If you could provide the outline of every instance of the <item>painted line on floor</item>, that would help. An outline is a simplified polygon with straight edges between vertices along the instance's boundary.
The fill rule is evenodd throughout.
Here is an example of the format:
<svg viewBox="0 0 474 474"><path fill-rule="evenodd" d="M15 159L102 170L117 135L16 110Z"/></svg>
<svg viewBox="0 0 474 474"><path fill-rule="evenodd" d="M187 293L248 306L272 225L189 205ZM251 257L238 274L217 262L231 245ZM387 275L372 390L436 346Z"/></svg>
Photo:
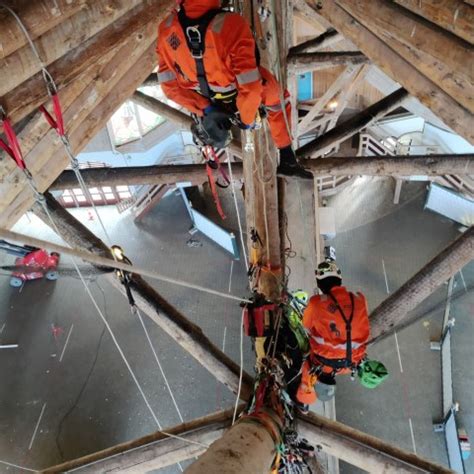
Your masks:
<svg viewBox="0 0 474 474"><path fill-rule="evenodd" d="M417 454L415 439L414 434L412 420L413 419L409 418L409 423L411 436L413 448L414 453Z"/></svg>
<svg viewBox="0 0 474 474"><path fill-rule="evenodd" d="M44 414L46 406L46 403L44 403L39 417L34 430L28 449L29 450L31 450L35 439L37 434L38 429L42 418Z"/></svg>
<svg viewBox="0 0 474 474"><path fill-rule="evenodd" d="M227 326L225 326L224 329L223 341L222 348L222 352L225 352L226 336L227 330Z"/></svg>
<svg viewBox="0 0 474 474"><path fill-rule="evenodd" d="M234 260L231 260L230 274L229 279L229 283L228 292L231 293L232 277L233 274Z"/></svg>
<svg viewBox="0 0 474 474"><path fill-rule="evenodd" d="M0 335L2 334L6 326L6 323L4 323L1 328L0 331Z"/></svg>
<svg viewBox="0 0 474 474"><path fill-rule="evenodd" d="M386 288L387 294L390 294L390 291L388 282L388 278L385 266L384 260L382 257L382 264L385 281Z"/></svg>
<svg viewBox="0 0 474 474"><path fill-rule="evenodd" d="M462 270L460 270L459 273L460 273L464 288L466 292L468 291L465 279L464 280L464 276Z"/></svg>
<svg viewBox="0 0 474 474"><path fill-rule="evenodd" d="M398 341L397 332L394 332L394 336L396 344L397 353L400 367L400 372L403 373L403 369L401 357L399 345Z"/></svg>
<svg viewBox="0 0 474 474"><path fill-rule="evenodd" d="M17 469L29 472L39 473L39 470L29 468L8 462L6 461L0 460L0 464L7 465L5 466L13 467Z"/></svg>
<svg viewBox="0 0 474 474"><path fill-rule="evenodd" d="M59 361L61 363L62 361L67 347L74 327L74 324L72 324L67 336Z"/></svg>

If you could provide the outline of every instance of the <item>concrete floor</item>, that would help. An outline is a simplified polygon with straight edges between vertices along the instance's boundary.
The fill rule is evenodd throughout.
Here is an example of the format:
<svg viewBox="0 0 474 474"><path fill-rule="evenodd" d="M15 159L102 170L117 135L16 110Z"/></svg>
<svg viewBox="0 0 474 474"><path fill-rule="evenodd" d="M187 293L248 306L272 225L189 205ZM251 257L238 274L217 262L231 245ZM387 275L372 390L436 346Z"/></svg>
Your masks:
<svg viewBox="0 0 474 474"><path fill-rule="evenodd" d="M124 364L78 279L62 277L56 282L39 281L29 282L20 291L9 287L8 278L4 276L0 291L1 312L0 325L0 343L19 343L19 350L1 350L0 376L3 381L0 399L0 461L36 469L55 464L64 459L71 459L155 431L156 427ZM110 236L123 246L132 261L145 265L167 275L235 295L247 295L245 269L242 261L233 261L230 256L202 236L193 235L203 243L199 248L188 248L190 221L181 198L175 195L163 200L137 227L130 218L119 216L113 207L99 209ZM139 324L131 315L126 301L101 276L89 282L93 294L108 320L163 427L179 424L179 419ZM145 320L184 419L189 420L232 405L235 397L207 371L184 352L145 316ZM234 302L206 294L154 281L153 285L188 317L203 328L212 341L238 362L240 355L239 330L241 310ZM57 240L51 231L33 218L31 224L26 218L16 226L16 230L47 239ZM102 233L97 221L87 221L86 210L72 210L73 215L82 219L100 237ZM245 369L251 373L253 361L249 340L244 339ZM0 472L14 468L0 463ZM60 328L53 337L53 325ZM8 256L3 262L10 263L14 260ZM175 467L164 472L179 472Z"/></svg>
<svg viewBox="0 0 474 474"><path fill-rule="evenodd" d="M78 279L65 277L53 283L45 281L29 282L21 291L10 288L5 275L0 286L0 344L19 343L19 350L0 350L0 377L3 382L0 391L0 472L26 472L3 463L38 469L151 433L156 427L111 340ZM346 379L338 382L337 419L413 451L440 462L447 462L443 438L432 431L432 422L441 416L439 353L429 351L429 339L438 337L446 290L442 288L416 310L426 314L422 321L398 334L398 344L392 336L371 349L369 354L385 361L392 376L379 390L367 391ZM454 225L438 216L423 211L423 188L403 188L401 206L392 206L386 198L371 211L370 187L365 182L359 203L367 217L358 226L353 214L358 209L347 206L338 209L338 235L333 241L347 286L365 292L372 309L459 234ZM167 197L137 226L129 217L118 215L114 208L102 208L100 212L112 238L122 245L132 261L154 268L164 274L236 295L247 295L245 268L198 233L192 237L202 241L202 247L191 248L186 245L190 222L180 197ZM131 315L125 300L100 276L90 280L90 288L112 327L163 426L175 425L179 420L139 323ZM183 416L187 420L231 405L235 398L208 373L145 317L146 323ZM153 285L235 360L239 360L239 340L240 308L234 302L154 281ZM473 359L473 292L466 292L474 283L474 269L471 263L459 277L452 312L457 321L453 331L454 395L461 405L459 419L474 438L473 368L465 362ZM292 260L292 285L312 289L313 239L308 206L299 204L298 193L307 193L304 185L298 190L292 182L287 190L292 206L286 211L306 216L309 229L289 228L290 236L302 251ZM15 230L52 240L58 240L50 230L34 219L30 222L25 217ZM222 225L238 234L230 199L223 199L224 210L230 216ZM85 210L72 210L73 214L100 236L102 232L96 220L88 222ZM245 368L252 373L253 358L248 340L244 340ZM0 255L0 262L12 263L13 258ZM342 473L358 471L342 464ZM159 472L172 473L179 472L175 466ZM465 466L473 473L472 461ZM211 204L208 210L211 216L215 212Z"/></svg>

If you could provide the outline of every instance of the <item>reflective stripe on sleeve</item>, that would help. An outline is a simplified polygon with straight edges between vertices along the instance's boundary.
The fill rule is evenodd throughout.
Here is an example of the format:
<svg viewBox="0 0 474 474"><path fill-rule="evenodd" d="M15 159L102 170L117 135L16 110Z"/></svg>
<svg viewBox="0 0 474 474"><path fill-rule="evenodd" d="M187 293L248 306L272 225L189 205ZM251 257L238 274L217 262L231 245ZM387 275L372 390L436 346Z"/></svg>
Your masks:
<svg viewBox="0 0 474 474"><path fill-rule="evenodd" d="M237 75L236 77L239 84L239 85L243 85L260 80L261 77L258 68L251 70Z"/></svg>
<svg viewBox="0 0 474 474"><path fill-rule="evenodd" d="M321 345L325 345L329 346L334 349L339 349L343 350L346 349L346 344L332 344L329 342L325 341L325 339L320 337L312 336L311 336L314 341ZM367 341L360 343L352 341L352 345L351 343L353 349L357 349L365 344Z"/></svg>
<svg viewBox="0 0 474 474"><path fill-rule="evenodd" d="M223 86L218 86L210 84L209 85L210 89L214 92L222 93L231 92L236 90L236 88L235 84L230 84L232 85L221 87Z"/></svg>
<svg viewBox="0 0 474 474"><path fill-rule="evenodd" d="M166 71L164 72L158 72L158 81L159 83L163 83L171 81L176 79L176 74L172 71Z"/></svg>

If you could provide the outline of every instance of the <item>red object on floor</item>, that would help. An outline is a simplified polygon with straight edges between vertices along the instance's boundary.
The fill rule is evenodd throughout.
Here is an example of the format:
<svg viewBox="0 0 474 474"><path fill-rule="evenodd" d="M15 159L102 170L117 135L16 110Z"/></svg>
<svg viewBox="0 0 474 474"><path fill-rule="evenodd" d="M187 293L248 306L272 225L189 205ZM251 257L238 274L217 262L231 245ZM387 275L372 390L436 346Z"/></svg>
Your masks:
<svg viewBox="0 0 474 474"><path fill-rule="evenodd" d="M45 277L49 280L56 280L58 277L57 268L60 259L60 255L54 252L50 254L45 250L41 249L33 251L22 257L16 259L15 263L16 269L12 274L10 282L11 286L17 287L22 285L24 281L39 279Z"/></svg>

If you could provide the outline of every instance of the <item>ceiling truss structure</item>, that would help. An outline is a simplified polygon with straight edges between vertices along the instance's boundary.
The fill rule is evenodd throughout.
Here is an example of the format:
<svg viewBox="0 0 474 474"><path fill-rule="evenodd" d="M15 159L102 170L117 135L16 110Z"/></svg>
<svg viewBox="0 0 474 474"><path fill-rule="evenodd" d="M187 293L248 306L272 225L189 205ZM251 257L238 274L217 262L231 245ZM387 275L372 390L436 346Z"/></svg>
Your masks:
<svg viewBox="0 0 474 474"><path fill-rule="evenodd" d="M295 91L296 72L338 70L335 78L312 104L297 104L293 93L293 111L303 110L307 113L293 124L295 143L311 131L316 137L297 149L315 175L441 175L445 173L473 176L472 155L402 157L381 157L331 156L315 160L311 159L339 151L341 144L396 108L403 107L425 117L433 117L474 143L473 113L474 99L471 65L473 42L474 7L461 0L446 2L399 0L293 0L294 11L281 1L275 13L279 31L286 31L278 45L262 32L258 36L264 62L278 56L279 72L291 91ZM56 1L53 10L46 0L18 2L20 15L42 55L43 62L58 84L66 125L74 153L79 153L124 101L129 99L187 128L191 117L137 91L154 68L156 24L175 5L173 0L100 0ZM40 191L63 189L71 184L71 172L63 172L68 163L59 140L36 109L49 100L39 64L11 16L0 9L0 23L9 34L1 38L0 71L7 80L2 83L0 104L17 128L25 160ZM266 260L275 270L284 266L279 222L286 184L274 176L269 180L257 179L271 174L272 157L263 152L268 131L263 130L253 135L245 134L231 145L232 153L243 158L243 165L236 164L236 177L245 179L247 222L253 223L266 245ZM446 472L450 471L337 423L315 417L302 417L299 424L306 437L329 453L372 472L414 472ZM414 322L409 311L474 257L474 231L472 227L375 310L371 316L375 340ZM133 285L139 307L171 337L232 391L237 393L239 367L209 341L206 335L137 275L133 276ZM44 471L58 472L99 462L122 469L154 469L197 456L204 449L158 434ZM35 203L24 177L7 155L0 155L0 227L10 228L29 208L49 224L43 208ZM87 184L173 183L185 176L197 182L200 178L196 165L90 170L83 172ZM66 242L74 248L85 249L101 255L109 255L109 248L46 194L47 207ZM223 412L167 430L208 444L219 438L230 425L230 412ZM349 118L342 117L360 87L378 89L379 98ZM261 292L274 300L279 290L273 274L261 282ZM290 25L299 20L311 26L313 38L298 38ZM252 391L252 378L245 373L241 398L247 401ZM251 16L250 2L244 1L244 15ZM338 106L328 111L328 104L336 98ZM452 23L455 7L460 20ZM122 289L113 275L109 278ZM71 41L63 41L67 31Z"/></svg>

